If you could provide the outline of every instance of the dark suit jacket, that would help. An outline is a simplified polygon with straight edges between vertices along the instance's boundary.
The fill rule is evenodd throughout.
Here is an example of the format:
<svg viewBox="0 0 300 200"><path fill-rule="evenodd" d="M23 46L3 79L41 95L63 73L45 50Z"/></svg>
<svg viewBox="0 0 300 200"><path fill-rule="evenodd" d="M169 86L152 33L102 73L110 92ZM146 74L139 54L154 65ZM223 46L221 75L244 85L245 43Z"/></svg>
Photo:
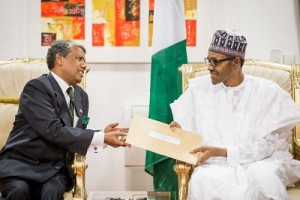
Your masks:
<svg viewBox="0 0 300 200"><path fill-rule="evenodd" d="M51 74L45 75L30 81L26 84L20 98L20 103L17 115L16 114L14 125L6 143L0 153L0 178L15 176L40 182L44 182L58 172L61 168L65 168L70 179L67 189L72 189L74 175L71 167L71 163L75 153L85 155L89 146L95 131L85 129L86 125L82 124L82 117L88 115L88 95L78 86L74 86L75 104L76 109L79 119L76 128L72 128L71 117L68 111L68 107L62 91L57 82Z"/></svg>

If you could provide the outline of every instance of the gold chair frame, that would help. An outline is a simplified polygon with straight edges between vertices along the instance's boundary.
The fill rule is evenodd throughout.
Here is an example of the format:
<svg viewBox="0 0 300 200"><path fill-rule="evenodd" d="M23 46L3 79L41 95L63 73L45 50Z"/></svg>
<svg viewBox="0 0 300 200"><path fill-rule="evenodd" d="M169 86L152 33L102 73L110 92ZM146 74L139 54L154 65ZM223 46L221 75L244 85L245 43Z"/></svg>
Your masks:
<svg viewBox="0 0 300 200"><path fill-rule="evenodd" d="M264 62L260 61L251 59L246 59L243 68L243 71L244 73L262 77L273 80L278 83L281 77L277 77L277 81L270 73L269 77L264 77L264 71L269 69L274 70L278 70L288 74L290 82L286 85L279 85L284 89L288 91L291 95L291 96L300 109L300 65L293 65L295 66L276 64L278 63ZM178 180L179 200L186 200L188 195L188 184L193 170L196 166L177 160L174 166L174 170L178 176ZM189 84L189 80L198 76L204 75L209 73L205 64L206 63L200 63L198 64L186 64L182 65L179 69L182 75L182 84L183 92L187 89ZM293 129L292 135L289 139L290 147L290 151L295 159L300 160L300 124ZM300 186L299 182L292 187L288 189L289 193L296 193L300 200ZM256 72L256 67L261 68L260 72ZM246 68L248 70L244 70Z"/></svg>
<svg viewBox="0 0 300 200"><path fill-rule="evenodd" d="M75 175L76 182L74 187L71 192L65 193L65 200L84 200L87 198L87 194L85 186L85 171L88 166L86 162L85 156L75 153L74 161L73 162L72 167L74 171ZM10 59L6 61L1 61L0 64L1 65L13 63L19 63L38 64L42 64L46 67L46 61L45 59L35 58L17 58L13 59ZM19 97L13 96L0 96L0 103L5 104L19 104ZM78 85L84 89L86 88L86 74L89 72L90 68L87 68L84 74L84 78L82 80Z"/></svg>

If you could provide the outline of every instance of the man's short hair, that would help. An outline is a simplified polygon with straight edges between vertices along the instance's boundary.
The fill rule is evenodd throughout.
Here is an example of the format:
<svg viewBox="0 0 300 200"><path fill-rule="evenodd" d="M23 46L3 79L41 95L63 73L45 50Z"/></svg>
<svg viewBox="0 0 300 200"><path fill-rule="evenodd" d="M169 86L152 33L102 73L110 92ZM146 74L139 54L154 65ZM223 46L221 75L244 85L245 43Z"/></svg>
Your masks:
<svg viewBox="0 0 300 200"><path fill-rule="evenodd" d="M54 67L55 63L55 59L57 54L61 54L64 58L65 57L71 52L71 48L74 46L78 46L80 48L86 53L86 49L81 45L77 43L70 40L59 40L55 42L54 42L48 50L47 56L46 58L49 71L50 70Z"/></svg>

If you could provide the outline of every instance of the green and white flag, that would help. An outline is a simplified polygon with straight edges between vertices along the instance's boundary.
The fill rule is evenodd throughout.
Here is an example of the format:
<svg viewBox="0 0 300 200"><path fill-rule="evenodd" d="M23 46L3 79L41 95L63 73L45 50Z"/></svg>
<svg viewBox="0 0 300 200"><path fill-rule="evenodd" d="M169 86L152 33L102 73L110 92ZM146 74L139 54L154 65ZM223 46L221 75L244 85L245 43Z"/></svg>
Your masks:
<svg viewBox="0 0 300 200"><path fill-rule="evenodd" d="M165 123L169 123L173 120L171 110L169 104L179 97L182 92L182 82L181 75L178 70L181 65L187 63L186 42L186 35L184 9L184 0L155 0L154 5L153 36L152 40L153 52L151 64L151 75L150 98L149 118L160 121ZM153 176L154 191L168 191L172 192L172 199L177 199L178 183L177 174L172 170L176 160L148 151L146 152L145 171Z"/></svg>

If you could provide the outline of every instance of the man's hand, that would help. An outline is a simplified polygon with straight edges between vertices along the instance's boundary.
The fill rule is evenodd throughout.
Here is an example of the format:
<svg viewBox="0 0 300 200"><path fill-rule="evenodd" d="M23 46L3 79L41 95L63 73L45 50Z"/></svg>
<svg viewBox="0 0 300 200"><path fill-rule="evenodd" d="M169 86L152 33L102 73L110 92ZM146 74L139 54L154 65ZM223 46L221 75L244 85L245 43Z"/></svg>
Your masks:
<svg viewBox="0 0 300 200"><path fill-rule="evenodd" d="M174 132L175 128L181 128L180 124L175 121L172 121L169 125L169 126L172 132L173 130Z"/></svg>
<svg viewBox="0 0 300 200"><path fill-rule="evenodd" d="M226 148L222 148L209 146L201 146L197 148L190 151L190 153L199 155L197 157L197 163L198 165L203 163L208 159L212 157L227 157L227 150Z"/></svg>
<svg viewBox="0 0 300 200"><path fill-rule="evenodd" d="M115 131L125 132L127 133L129 129L127 128L120 128L116 127L120 124L118 123L114 123L107 125L105 129L104 130L105 133Z"/></svg>
<svg viewBox="0 0 300 200"><path fill-rule="evenodd" d="M116 127L120 124L118 123L112 123L114 124L109 124L104 130L104 143L113 147L117 147L124 146L122 147L128 146L125 142L126 137L128 132L128 128L118 128Z"/></svg>

